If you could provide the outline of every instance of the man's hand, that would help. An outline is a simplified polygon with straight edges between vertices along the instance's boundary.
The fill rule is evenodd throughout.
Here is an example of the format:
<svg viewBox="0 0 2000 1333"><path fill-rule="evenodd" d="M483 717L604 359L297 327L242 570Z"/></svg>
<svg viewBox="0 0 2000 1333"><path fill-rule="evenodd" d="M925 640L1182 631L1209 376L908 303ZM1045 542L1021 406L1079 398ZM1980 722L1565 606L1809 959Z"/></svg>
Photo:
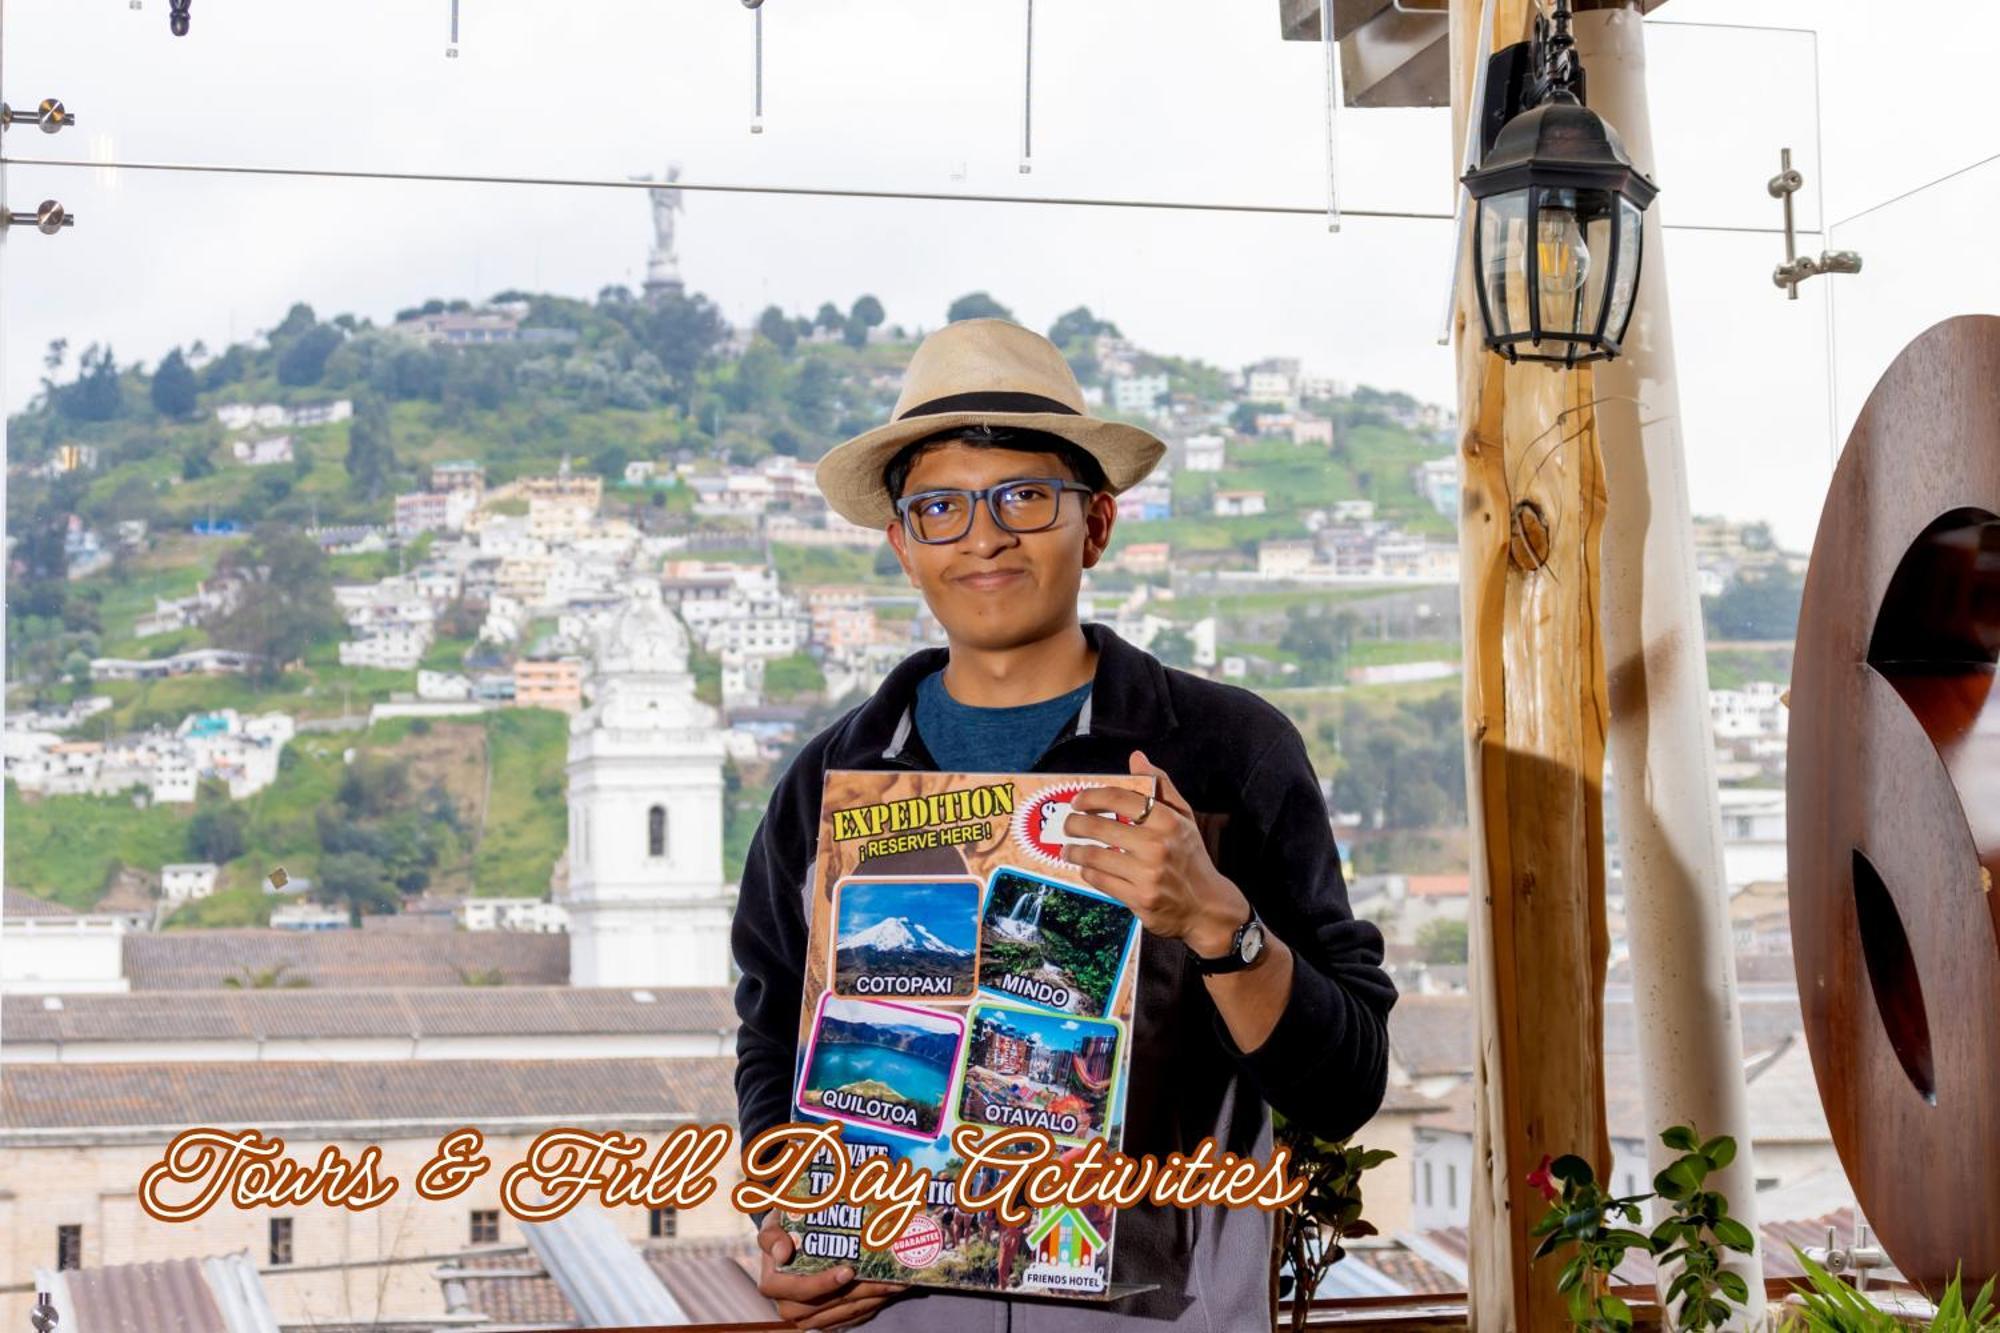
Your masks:
<svg viewBox="0 0 2000 1333"><path fill-rule="evenodd" d="M1250 916L1248 899L1212 862L1188 804L1165 771L1154 766L1140 750L1130 756L1131 772L1156 777L1158 793L1148 814L1146 796L1124 788L1090 787L1076 793L1063 832L1109 844L1106 848L1074 844L1064 847L1064 859L1081 866L1085 882L1131 907L1149 932L1161 937L1182 939L1197 955L1217 958L1229 951L1237 928ZM1100 817L1111 814L1135 823Z"/></svg>
<svg viewBox="0 0 2000 1333"><path fill-rule="evenodd" d="M801 1329L821 1329L862 1322L874 1314L882 1305L908 1289L906 1284L854 1281L854 1269L848 1264L814 1274L778 1273L777 1266L790 1260L795 1246L775 1210L768 1214L757 1236L762 1253L758 1291L774 1302L781 1317Z"/></svg>

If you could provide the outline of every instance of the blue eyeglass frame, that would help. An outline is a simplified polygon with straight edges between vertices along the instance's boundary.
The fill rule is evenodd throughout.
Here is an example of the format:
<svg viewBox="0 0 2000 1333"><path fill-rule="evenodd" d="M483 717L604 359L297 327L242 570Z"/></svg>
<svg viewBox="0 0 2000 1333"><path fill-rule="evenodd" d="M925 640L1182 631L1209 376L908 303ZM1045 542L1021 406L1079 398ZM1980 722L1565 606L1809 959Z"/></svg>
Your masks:
<svg viewBox="0 0 2000 1333"><path fill-rule="evenodd" d="M1059 477L1022 477L1009 479L981 489L954 488L937 488L899 498L893 503L907 535L923 544L948 544L961 540L971 531L977 507L983 500L996 525L1004 531L1017 534L1044 531L1054 526L1061 518L1060 493L1073 491L1088 495L1095 495L1095 489L1083 483ZM998 493L1010 487L1030 484L1047 486L1057 491L1056 506L1048 522L1032 527L1018 527L1010 524L1002 514L997 499ZM919 502L945 494L967 497L966 526L951 537L925 538L917 533L909 517L910 510Z"/></svg>

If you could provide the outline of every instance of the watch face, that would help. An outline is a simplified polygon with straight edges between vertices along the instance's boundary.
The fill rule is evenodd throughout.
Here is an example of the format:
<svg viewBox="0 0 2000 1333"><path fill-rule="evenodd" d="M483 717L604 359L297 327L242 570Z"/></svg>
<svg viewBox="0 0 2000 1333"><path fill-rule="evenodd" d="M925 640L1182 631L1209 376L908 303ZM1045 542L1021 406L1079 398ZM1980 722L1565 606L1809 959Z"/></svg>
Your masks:
<svg viewBox="0 0 2000 1333"><path fill-rule="evenodd" d="M1264 950L1265 944L1265 937L1262 923L1252 921L1245 930L1238 952L1245 965L1254 963Z"/></svg>

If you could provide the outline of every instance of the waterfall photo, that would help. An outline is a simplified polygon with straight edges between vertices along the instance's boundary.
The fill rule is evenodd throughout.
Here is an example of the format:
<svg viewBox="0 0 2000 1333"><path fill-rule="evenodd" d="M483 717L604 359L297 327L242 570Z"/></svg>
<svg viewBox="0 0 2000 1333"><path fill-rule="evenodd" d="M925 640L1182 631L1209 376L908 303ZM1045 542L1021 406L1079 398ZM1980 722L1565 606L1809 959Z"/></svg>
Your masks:
<svg viewBox="0 0 2000 1333"><path fill-rule="evenodd" d="M1001 869L994 874L981 921L978 973L979 989L1010 1000L1071 1014L1101 1015L1106 1012L1137 933L1137 919L1130 909L1109 896L1013 869Z"/></svg>
<svg viewBox="0 0 2000 1333"><path fill-rule="evenodd" d="M905 996L929 999L969 998L974 988L981 886L975 879L849 879L836 885L833 977L832 992L842 996L883 997Z"/></svg>

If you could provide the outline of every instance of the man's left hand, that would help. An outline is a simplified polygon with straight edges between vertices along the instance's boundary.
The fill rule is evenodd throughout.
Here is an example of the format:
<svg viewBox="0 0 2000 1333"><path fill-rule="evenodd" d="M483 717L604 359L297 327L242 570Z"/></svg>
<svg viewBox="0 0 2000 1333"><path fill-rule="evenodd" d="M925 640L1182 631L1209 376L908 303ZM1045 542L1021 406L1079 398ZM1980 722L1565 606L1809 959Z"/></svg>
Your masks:
<svg viewBox="0 0 2000 1333"><path fill-rule="evenodd" d="M1130 756L1131 773L1155 777L1158 791L1149 814L1145 795L1125 788L1090 787L1076 793L1063 829L1068 836L1092 838L1108 846L1066 845L1063 858L1081 867L1080 879L1131 907L1147 930L1160 937L1181 939L1199 956L1214 958L1228 953L1236 930L1250 914L1249 902L1240 889L1214 866L1188 804L1165 771L1153 765L1140 750Z"/></svg>

